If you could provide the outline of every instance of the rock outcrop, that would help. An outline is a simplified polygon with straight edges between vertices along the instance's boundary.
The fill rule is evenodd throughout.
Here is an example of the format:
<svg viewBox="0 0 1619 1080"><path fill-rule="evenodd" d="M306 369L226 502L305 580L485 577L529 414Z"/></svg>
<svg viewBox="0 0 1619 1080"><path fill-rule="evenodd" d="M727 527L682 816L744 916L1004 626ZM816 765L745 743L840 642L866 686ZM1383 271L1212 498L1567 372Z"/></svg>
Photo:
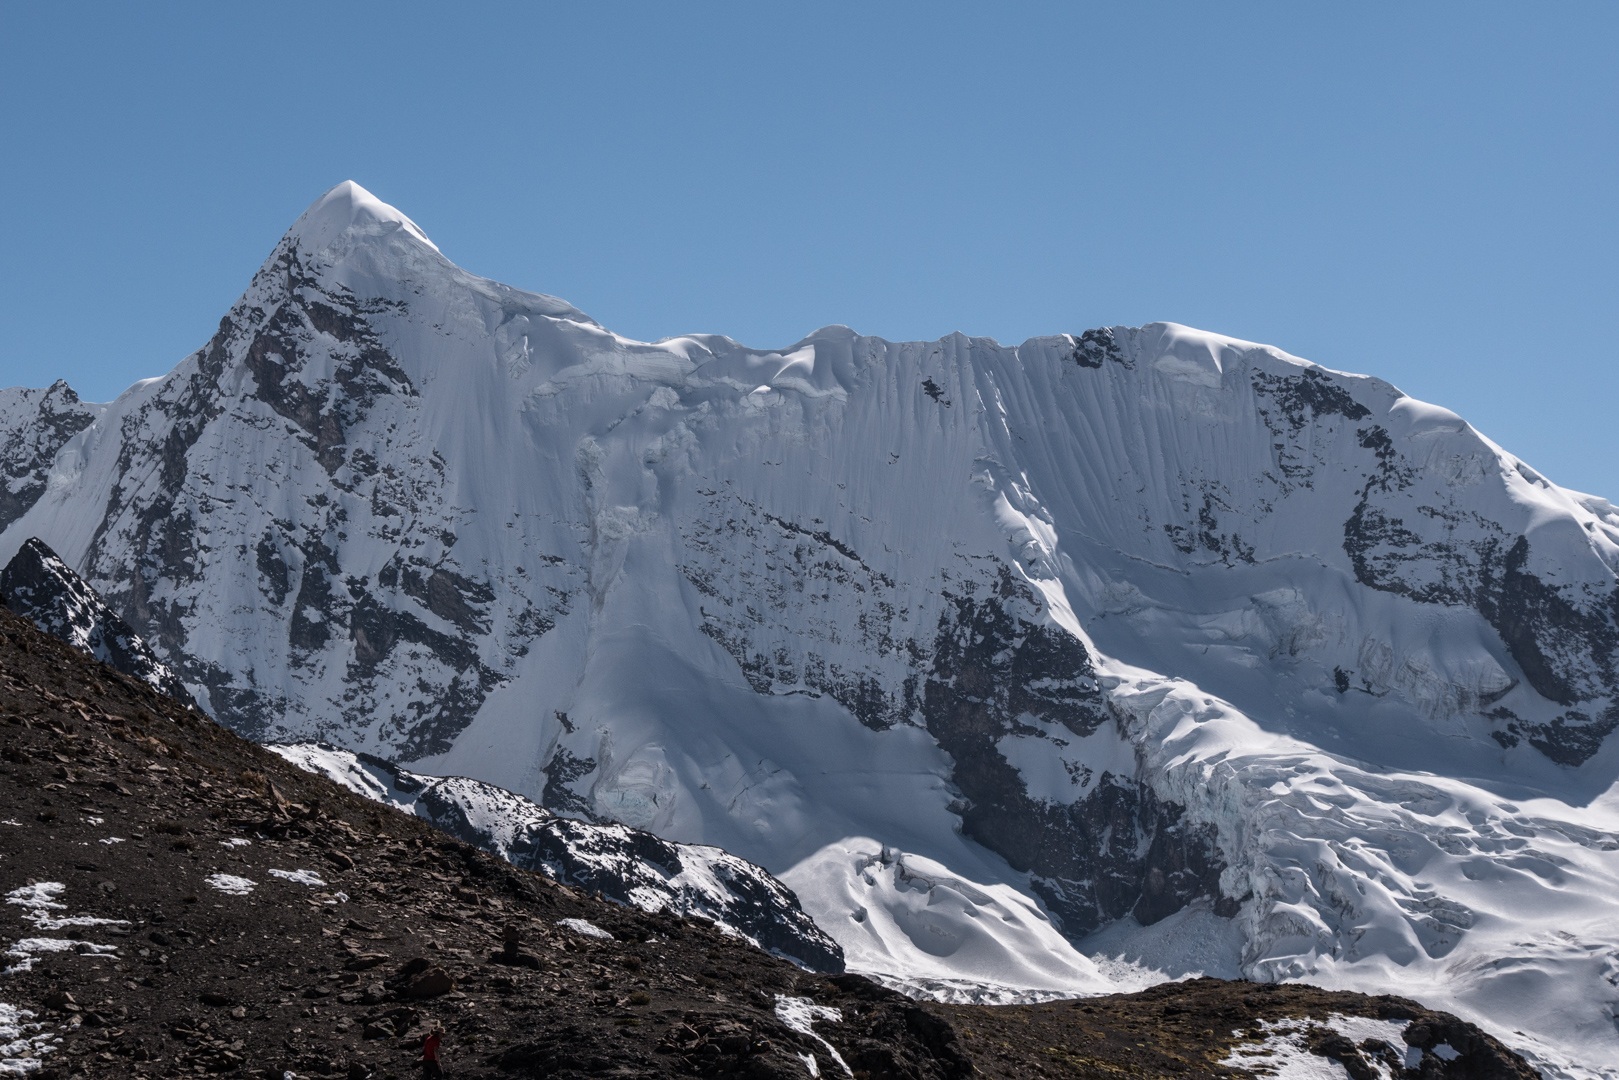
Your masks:
<svg viewBox="0 0 1619 1080"><path fill-rule="evenodd" d="M195 704L180 678L153 651L142 638L40 539L29 538L0 572L0 597L11 611L31 620L36 626L125 674L140 679L160 693L190 705Z"/></svg>

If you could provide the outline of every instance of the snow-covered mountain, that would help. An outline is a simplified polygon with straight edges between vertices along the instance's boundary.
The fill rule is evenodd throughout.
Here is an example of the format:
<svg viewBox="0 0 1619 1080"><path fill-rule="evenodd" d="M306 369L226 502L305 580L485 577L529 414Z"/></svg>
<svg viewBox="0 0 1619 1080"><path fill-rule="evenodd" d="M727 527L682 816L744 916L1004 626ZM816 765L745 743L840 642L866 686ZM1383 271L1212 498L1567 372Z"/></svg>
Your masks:
<svg viewBox="0 0 1619 1080"><path fill-rule="evenodd" d="M0 558L36 534L58 551L178 670L213 716L265 741L318 740L500 785L559 813L722 847L781 876L858 969L933 993L1066 992L1196 970L1408 994L1481 1022L1554 1075L1619 1074L1619 805L1614 795L1619 719L1619 510L1556 486L1453 415L1372 378L1328 371L1270 348L1164 323L1034 339L1014 348L964 336L896 344L831 326L775 352L708 335L636 343L558 300L506 288L455 268L405 215L344 183L295 222L205 348L105 407L11 390L0 435L15 448Z"/></svg>

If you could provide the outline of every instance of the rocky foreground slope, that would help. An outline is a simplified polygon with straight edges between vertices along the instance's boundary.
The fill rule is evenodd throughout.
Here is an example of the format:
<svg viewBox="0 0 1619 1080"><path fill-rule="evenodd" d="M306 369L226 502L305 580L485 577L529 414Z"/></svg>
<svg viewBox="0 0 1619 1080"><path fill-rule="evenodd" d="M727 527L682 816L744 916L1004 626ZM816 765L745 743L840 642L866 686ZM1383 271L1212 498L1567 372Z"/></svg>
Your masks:
<svg viewBox="0 0 1619 1080"><path fill-rule="evenodd" d="M0 610L0 784L8 816L0 824L0 929L7 966L0 975L0 1072L53 1078L205 1075L397 1077L411 1073L423 1032L442 1025L450 1075L495 1077L810 1076L955 1080L978 1073L994 1077L1243 1076L1264 1072L1264 1063L1307 1062L1357 1078L1532 1078L1524 1062L1473 1026L1401 999L1204 979L1123 995L1037 1006L967 1007L919 1004L855 975L814 975L696 921L624 908L508 864L407 814L370 801L234 735L141 682L90 659L9 612Z"/></svg>

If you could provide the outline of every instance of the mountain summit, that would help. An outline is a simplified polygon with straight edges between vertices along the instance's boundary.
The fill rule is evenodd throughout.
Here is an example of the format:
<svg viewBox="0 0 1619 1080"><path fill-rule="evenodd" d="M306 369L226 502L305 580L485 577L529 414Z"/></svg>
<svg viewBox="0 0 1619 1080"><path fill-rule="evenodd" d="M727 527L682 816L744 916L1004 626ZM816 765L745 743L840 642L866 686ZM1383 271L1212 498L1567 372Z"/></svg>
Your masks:
<svg viewBox="0 0 1619 1080"><path fill-rule="evenodd" d="M351 231L359 235L374 237L401 231L436 252L438 248L414 222L395 208L383 202L353 181L344 181L316 200L293 225L287 234L303 251L316 252L324 250L343 234Z"/></svg>
<svg viewBox="0 0 1619 1080"><path fill-rule="evenodd" d="M261 741L317 741L499 785L560 814L725 848L781 877L857 970L933 998L987 1001L1086 992L1195 972L1409 994L1486 1026L1551 1075L1615 1074L1619 817L1610 794L1619 760L1619 510L1557 486L1451 414L1373 378L1330 371L1272 348L1166 323L1093 329L1005 346L981 337L895 343L832 327L782 349L753 349L712 334L632 342L557 299L506 288L452 266L405 216L346 183L321 198L281 241L207 344L168 375L93 407L63 391L5 391L0 435L19 450L0 559L36 535L81 574L186 683L209 715Z"/></svg>

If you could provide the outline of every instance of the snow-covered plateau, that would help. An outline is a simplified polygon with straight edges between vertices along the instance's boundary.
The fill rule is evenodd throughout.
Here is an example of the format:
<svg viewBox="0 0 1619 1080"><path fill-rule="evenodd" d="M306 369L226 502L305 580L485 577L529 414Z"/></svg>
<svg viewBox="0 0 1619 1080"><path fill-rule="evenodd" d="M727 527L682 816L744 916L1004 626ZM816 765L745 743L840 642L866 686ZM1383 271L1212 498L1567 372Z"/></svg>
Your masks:
<svg viewBox="0 0 1619 1080"><path fill-rule="evenodd" d="M919 992L979 1001L1102 990L1199 972L1406 995L1480 1023L1553 1076L1619 1076L1619 671L1619 509L1557 486L1454 415L1373 378L1329 371L1271 348L1162 322L1001 344L976 337L896 344L832 326L778 351L704 334L646 343L620 337L564 302L475 278L451 264L407 217L348 182L325 194L292 226L204 348L107 405L81 403L65 386L0 392L8 483L0 502L0 561L37 536L83 576L220 721L263 741L317 741L507 788L558 814L726 849L784 880L857 969Z"/></svg>

